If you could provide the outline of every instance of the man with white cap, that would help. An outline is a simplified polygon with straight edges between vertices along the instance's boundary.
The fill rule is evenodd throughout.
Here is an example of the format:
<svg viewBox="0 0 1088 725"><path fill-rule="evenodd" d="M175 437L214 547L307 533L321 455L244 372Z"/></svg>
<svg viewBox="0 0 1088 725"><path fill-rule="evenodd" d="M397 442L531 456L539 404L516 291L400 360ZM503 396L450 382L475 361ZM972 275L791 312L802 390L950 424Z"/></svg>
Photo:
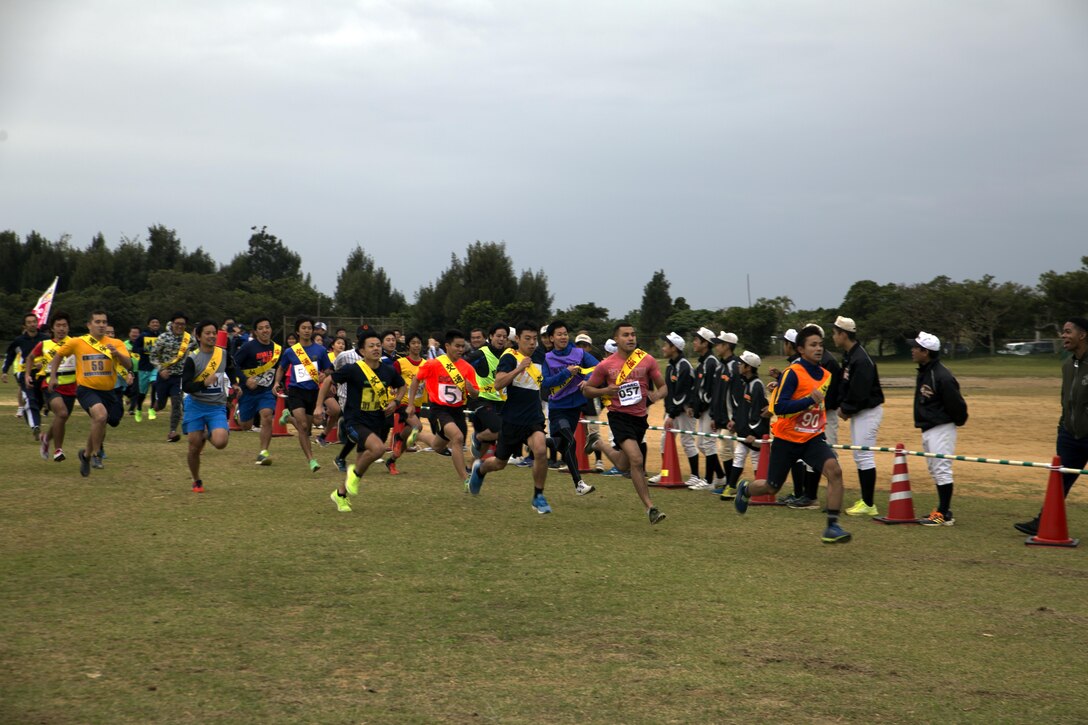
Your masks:
<svg viewBox="0 0 1088 725"><path fill-rule="evenodd" d="M922 431L923 451L931 453L954 455L958 427L965 423L968 415L966 403L961 393L958 381L939 359L940 341L936 336L922 331L914 341L911 350L913 361L919 365L914 400L914 425ZM920 523L930 526L952 526L955 521L950 507L953 491L952 460L927 458L927 468L937 487L938 507Z"/></svg>
<svg viewBox="0 0 1088 725"><path fill-rule="evenodd" d="M884 398L876 364L858 341L856 322L851 318L838 316L833 326L833 341L844 353L839 418L850 421L851 442L853 446L876 447L878 431L882 420ZM875 457L872 451L853 451L862 497L844 512L852 516L864 515L875 516L879 513L874 500L876 481Z"/></svg>
<svg viewBox="0 0 1088 725"><path fill-rule="evenodd" d="M705 481L698 482L688 487L695 489L713 489L715 479L722 482L727 477L717 454L717 439L704 435L713 433L716 428L710 412L714 388L719 377L720 361L710 349L716 339L716 334L706 327L700 327L693 338L693 350L699 356L698 362L694 369L694 395L688 410L694 421L696 431L703 434L692 442L690 452L685 444L687 455L697 457L700 452L706 457L706 472Z"/></svg>
<svg viewBox="0 0 1088 725"><path fill-rule="evenodd" d="M575 336L575 345L582 350L588 355L593 355L593 341L589 334L583 329ZM597 420L600 412L599 403L598 399L586 399L582 411L583 415L586 420ZM595 467L598 472L603 472L605 468L601 454L598 450L593 452L596 460Z"/></svg>
<svg viewBox="0 0 1088 725"><path fill-rule="evenodd" d="M739 390L743 387L739 370L739 361L734 352L739 339L735 333L720 331L713 339L715 354L719 361L718 372L713 386L710 409L713 431L725 431L732 417ZM718 452L721 460L730 461L734 456L734 445L732 439L718 439ZM736 490L730 490L731 487L727 481L720 490L714 489L716 493L732 496Z"/></svg>
<svg viewBox="0 0 1088 725"><path fill-rule="evenodd" d="M770 412L764 386L758 375L758 369L762 362L760 357L752 351L745 351L740 356L740 375L744 383L743 391L728 427L739 439L734 448L735 452L727 480L727 489L734 489L721 494L723 500L727 500L735 495L735 486L743 472L746 460L750 455L754 472L758 470L761 450L757 442L770 431Z"/></svg>
<svg viewBox="0 0 1088 725"><path fill-rule="evenodd" d="M668 361L665 373L666 393L664 400L665 416L663 427L667 429L674 428L684 431L694 431L695 421L691 414L691 407L696 396L693 364L684 357L685 340L678 333L670 332L663 336L662 352ZM691 433L680 433L679 439L691 466L691 476L685 482L687 486L697 488L707 488L707 482L699 476L698 451ZM658 483L661 478L661 473L650 479L650 483ZM662 433L662 447L664 448L667 431Z"/></svg>

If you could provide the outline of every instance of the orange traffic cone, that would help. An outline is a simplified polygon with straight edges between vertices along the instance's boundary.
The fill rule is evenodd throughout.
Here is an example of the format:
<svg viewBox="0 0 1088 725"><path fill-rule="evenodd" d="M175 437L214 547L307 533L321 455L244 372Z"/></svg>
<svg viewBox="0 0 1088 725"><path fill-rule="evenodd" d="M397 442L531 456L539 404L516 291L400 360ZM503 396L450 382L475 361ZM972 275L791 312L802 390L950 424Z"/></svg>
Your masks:
<svg viewBox="0 0 1088 725"><path fill-rule="evenodd" d="M768 475L771 449L772 444L768 435L764 435L760 449L759 463L755 475L756 480L766 480ZM776 496L772 493L750 497L749 505L761 506L768 505L785 505L777 501Z"/></svg>
<svg viewBox="0 0 1088 725"><path fill-rule="evenodd" d="M586 426L583 422L585 417L581 417L579 423L576 428L575 439L577 465L580 473L584 473L595 472L590 464L589 459L584 449L586 440Z"/></svg>
<svg viewBox="0 0 1088 725"><path fill-rule="evenodd" d="M325 440L327 443L334 444L339 442L338 427L339 429L339 420L337 425L326 429L324 432L325 436Z"/></svg>
<svg viewBox="0 0 1088 725"><path fill-rule="evenodd" d="M231 431L240 431L242 429L237 420L237 403L235 399L231 398L228 403L228 408L227 412L228 416L228 429Z"/></svg>
<svg viewBox="0 0 1088 725"><path fill-rule="evenodd" d="M280 423L281 416L285 408L285 398L277 396L277 402L273 417L273 437L283 437L292 435L288 430L286 425Z"/></svg>
<svg viewBox="0 0 1088 725"><path fill-rule="evenodd" d="M1073 539L1068 536L1064 491L1061 472L1057 469L1061 468L1061 459L1055 455L1052 462L1052 467L1040 520L1038 534L1027 537L1024 544L1057 547L1076 547L1079 543L1079 539Z"/></svg>
<svg viewBox="0 0 1088 725"><path fill-rule="evenodd" d="M919 524L920 520L915 517L907 463L904 444L898 443L896 449L892 477L891 493L889 497L888 512L886 516L875 517L871 520L884 524Z"/></svg>
<svg viewBox="0 0 1088 725"><path fill-rule="evenodd" d="M662 461L659 482L648 484L652 486L675 488L687 485L681 478L676 441L673 433L669 430L666 434L662 449Z"/></svg>

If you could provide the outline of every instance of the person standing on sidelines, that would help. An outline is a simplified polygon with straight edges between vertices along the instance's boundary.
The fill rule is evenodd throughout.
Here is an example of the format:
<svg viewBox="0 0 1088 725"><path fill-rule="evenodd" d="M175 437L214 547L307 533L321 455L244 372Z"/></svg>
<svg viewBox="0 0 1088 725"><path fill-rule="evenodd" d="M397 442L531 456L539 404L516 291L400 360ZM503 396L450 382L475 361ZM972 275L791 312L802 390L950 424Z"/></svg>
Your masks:
<svg viewBox="0 0 1088 725"><path fill-rule="evenodd" d="M545 386L548 391L548 422L549 434L554 440L571 478L576 494L585 496L596 489L582 479L577 460L576 439L577 431L587 400L581 390L582 384L598 363L596 358L571 342L569 325L563 320L555 320L547 326L554 348L546 354L545 377L560 376L559 381Z"/></svg>
<svg viewBox="0 0 1088 725"><path fill-rule="evenodd" d="M666 430L662 432L662 450L666 443L669 428L676 428L686 432L679 433L679 440L689 461L691 474L685 483L689 489L700 490L709 488L707 481L699 476L699 460L694 438L688 431L694 430L695 422L691 412L696 394L695 387L694 368L684 355L685 341L677 332L671 332L663 337L662 352L668 361L665 374L667 393L664 399L665 415L663 426ZM660 473L649 480L655 484L660 481L662 475Z"/></svg>
<svg viewBox="0 0 1088 725"><path fill-rule="evenodd" d="M154 396L156 400L154 409L161 412L169 401L171 405L170 423L167 442L178 442L181 437L177 430L182 418L183 408L183 396L180 378L185 357L195 344L190 333L186 330L187 318L185 314L177 312L172 315L168 329L159 335L151 352L150 356L157 369L156 391Z"/></svg>
<svg viewBox="0 0 1088 725"><path fill-rule="evenodd" d="M440 454L445 450L449 450L452 464L460 480L467 481L468 477L464 456L464 446L467 430L464 412L467 399L479 397L479 390L474 369L462 358L466 344L464 333L458 330L449 330L445 336L445 353L422 364L410 386L406 414L411 417L416 411L415 402L420 385L425 385L429 401L430 417L435 433L421 432L418 437Z"/></svg>
<svg viewBox="0 0 1088 725"><path fill-rule="evenodd" d="M1056 452L1060 459L1062 467L1082 470L1088 467L1088 319L1081 317L1071 317L1062 324L1061 335L1063 348L1071 355L1062 364L1061 413L1057 431ZM1040 518L1038 514L1034 519L1013 525L1017 530L1030 536L1037 536ZM1062 473L1064 495L1067 497L1079 474Z"/></svg>
<svg viewBox="0 0 1088 725"><path fill-rule="evenodd" d="M346 438L355 442L358 453L355 460L348 468L345 480L329 495L339 512L348 512L352 510L349 497L358 495L360 480L372 463L381 459L385 451L385 442L390 430L391 417L398 404L398 399L406 383L392 363L383 361L383 344L377 333L369 329L363 332L356 345L362 359L334 368L330 382L345 386L345 399L342 429ZM338 355L337 362L347 362L347 352ZM330 380L323 381L322 393L326 392Z"/></svg>
<svg viewBox="0 0 1088 725"><path fill-rule="evenodd" d="M837 347L844 350L842 385L839 418L850 421L851 445L875 447L883 413L884 397L876 365L865 349L857 340L857 328L854 319L838 316L833 326L833 338ZM870 451L854 451L853 455L857 469L862 498L845 511L847 515L856 516L862 515L877 516L879 512L875 504L876 468L874 453Z"/></svg>
<svg viewBox="0 0 1088 725"><path fill-rule="evenodd" d="M283 351L274 377L273 392L281 395L286 384L286 413L293 417L301 450L313 474L320 470L320 465L313 455L310 437L322 372L331 368L325 347L313 342L314 321L307 317L299 317L294 326L299 341Z"/></svg>
<svg viewBox="0 0 1088 725"><path fill-rule="evenodd" d="M181 386L185 396L182 429L188 440L187 462L192 478L192 491L197 494L205 491L200 473L201 455L207 442L220 451L229 443L229 430L226 407L231 377L236 376L234 359L228 354L229 338L225 332L220 335L218 322L203 319L193 328L197 345L185 358L181 375Z"/></svg>
<svg viewBox="0 0 1088 725"><path fill-rule="evenodd" d="M714 347L714 354L718 361L717 374L712 382L709 412L711 420L711 431L724 433L733 417L734 410L744 385L740 378L739 360L735 354L735 349L739 339L735 333L720 331L712 340ZM722 438L716 442L719 461L731 461L734 457L734 440ZM724 493L729 486L724 481L721 490L713 488L717 493ZM731 490L730 496L736 492Z"/></svg>
<svg viewBox="0 0 1088 725"><path fill-rule="evenodd" d="M54 462L62 462L66 457L63 450L67 421L73 409L76 397L76 361L74 356L66 356L59 364L57 374L57 385L51 393L48 388L49 367L58 349L69 339L70 317L66 312L55 312L51 324L52 338L39 343L31 353L34 367L37 368L37 374L43 382L52 419L50 427L41 436L41 457L48 461L50 444L54 446L53 455Z"/></svg>
<svg viewBox="0 0 1088 725"><path fill-rule="evenodd" d="M282 354L282 347L272 339L272 326L269 317L259 317L253 324L254 336L238 348L234 356L235 368L238 372L241 395L237 408L239 427L244 431L253 429L255 421L259 421L259 441L260 449L255 460L256 465L271 465L270 445L273 434L274 416L277 400L273 387L278 363Z"/></svg>
<svg viewBox="0 0 1088 725"><path fill-rule="evenodd" d="M8 372L14 369L16 376L16 382L26 402L20 409L33 433L35 442L40 440L41 408L44 402L38 394L39 390L34 381L34 376L29 373L32 361L31 353L38 344L48 339L47 335L39 331L38 320L35 313L29 311L24 317L24 325L22 333L9 344L0 377L5 385L8 381Z"/></svg>
<svg viewBox="0 0 1088 725"><path fill-rule="evenodd" d="M91 467L103 468L99 455L106 435L106 425L116 427L124 417L124 406L114 389L118 367L131 371L131 361L122 341L105 336L109 318L104 310L92 310L87 324L88 334L74 338L70 337L57 348L49 367L49 392L58 391L60 366L67 356L74 356L76 361L76 398L92 420L86 448L79 450L80 474L85 477L89 476Z"/></svg>
<svg viewBox="0 0 1088 725"><path fill-rule="evenodd" d="M711 407L715 385L720 378L720 361L711 349L717 337L715 333L705 327L701 327L693 338L693 349L698 356L698 363L694 369L694 386L692 403L689 407L694 424L694 430L702 434L694 440L695 451L703 453L705 459L706 485L698 488L713 489L716 481L724 483L726 475L718 456L718 439L709 436L715 432L715 426L711 414Z"/></svg>
<svg viewBox="0 0 1088 725"><path fill-rule="evenodd" d="M743 472L746 461L751 456L753 472L758 470L761 451L761 447L758 443L770 430L770 416L765 388L759 377L760 357L752 351L746 351L740 355L739 375L744 382L743 392L733 412L733 418L727 427L738 439L734 448L734 455L724 489L720 496L721 500L729 500L735 497L737 484Z"/></svg>
<svg viewBox="0 0 1088 725"><path fill-rule="evenodd" d="M802 460L814 470L821 471L828 481L827 510L827 525L820 539L825 543L844 543L851 540L851 535L840 527L838 522L843 498L842 471L836 456L823 435L826 413L823 404L826 391L830 384L830 373L818 365L823 353L823 339L818 326L808 325L798 332L796 345L802 356L782 373L779 384L772 394L772 409L777 418L773 424L774 443L771 448L767 479L740 483L734 502L737 513L745 514L752 496L778 493L795 461Z"/></svg>
<svg viewBox="0 0 1088 725"><path fill-rule="evenodd" d="M968 416L967 405L961 393L958 381L939 359L940 341L936 336L922 331L915 339L911 349L912 360L919 365L913 406L915 426L922 431L923 451L930 453L954 455L958 427L965 423ZM951 508L953 489L952 460L927 458L927 468L936 485L939 504L921 524L931 526L952 526L955 521Z"/></svg>
<svg viewBox="0 0 1088 725"><path fill-rule="evenodd" d="M598 364L583 387L583 394L590 398L602 397L607 405L609 426L614 443L606 447L597 431L590 431L587 435L585 451L601 450L618 469L630 472L632 483L645 508L650 524L657 524L667 516L654 506L649 494L645 468L646 447L644 437L648 427L647 409L649 405L666 396L666 386L656 360L638 347L635 327L628 321L619 321L614 327L613 336L617 349L615 353Z"/></svg>

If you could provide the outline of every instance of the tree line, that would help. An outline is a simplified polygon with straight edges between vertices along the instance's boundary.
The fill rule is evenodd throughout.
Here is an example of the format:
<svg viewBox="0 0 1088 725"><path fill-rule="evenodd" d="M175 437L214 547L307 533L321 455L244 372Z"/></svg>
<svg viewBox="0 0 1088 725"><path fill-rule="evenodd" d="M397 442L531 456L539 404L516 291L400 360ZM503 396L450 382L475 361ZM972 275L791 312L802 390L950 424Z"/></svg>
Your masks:
<svg viewBox="0 0 1088 725"><path fill-rule="evenodd" d="M608 310L591 301L556 310L544 271L516 270L503 243L475 241L459 256L452 252L448 265L435 280L418 288L411 303L360 245L351 250L339 274L332 297L320 292L301 268L302 257L265 227L252 227L246 249L220 265L201 247L188 251L174 230L157 224L148 228L146 239L124 237L112 248L99 232L84 249L73 244L68 236L52 241L33 231L22 238L14 231L0 232L0 294L3 298L2 336L13 337L21 327L22 316L57 275L60 279L54 309L66 310L78 320L98 306L109 310L119 332L124 325L141 324L151 315L165 316L180 309L192 319L230 315L243 322L264 315L276 321L301 314L321 316L393 318L426 334L455 326L467 330L505 319L511 325L524 318L546 321L557 315L577 330L587 330L600 348L615 321ZM671 329L686 335L703 326L737 333L742 345L767 354L775 336L809 321L828 323L840 314L856 319L860 338L874 354L902 354L920 328L938 335L956 353L975 349L993 353L1007 340L1057 336L1057 328L1066 317L1088 313L1088 256L1084 256L1079 270L1043 273L1035 287L995 280L992 276L958 282L941 275L927 282L879 284L868 279L853 283L836 309L799 310L788 297L760 298L753 304L712 310L691 308L683 296L673 297L670 282L662 269L654 272L644 288L640 307L623 316L638 326L645 344Z"/></svg>

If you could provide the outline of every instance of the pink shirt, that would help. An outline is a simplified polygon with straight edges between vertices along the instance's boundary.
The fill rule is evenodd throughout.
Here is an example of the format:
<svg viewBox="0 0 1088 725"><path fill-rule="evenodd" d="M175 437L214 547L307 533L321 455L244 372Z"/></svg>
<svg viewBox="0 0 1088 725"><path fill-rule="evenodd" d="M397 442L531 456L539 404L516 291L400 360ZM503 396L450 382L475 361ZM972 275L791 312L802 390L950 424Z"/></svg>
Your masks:
<svg viewBox="0 0 1088 725"><path fill-rule="evenodd" d="M617 396L613 396L608 407L608 411L643 417L647 415L647 395L652 381L655 387L665 388L665 383L656 360L648 353L624 379L624 384L631 383ZM605 387L615 382L628 357L625 353L616 352L598 364L589 378L587 384L593 387Z"/></svg>

